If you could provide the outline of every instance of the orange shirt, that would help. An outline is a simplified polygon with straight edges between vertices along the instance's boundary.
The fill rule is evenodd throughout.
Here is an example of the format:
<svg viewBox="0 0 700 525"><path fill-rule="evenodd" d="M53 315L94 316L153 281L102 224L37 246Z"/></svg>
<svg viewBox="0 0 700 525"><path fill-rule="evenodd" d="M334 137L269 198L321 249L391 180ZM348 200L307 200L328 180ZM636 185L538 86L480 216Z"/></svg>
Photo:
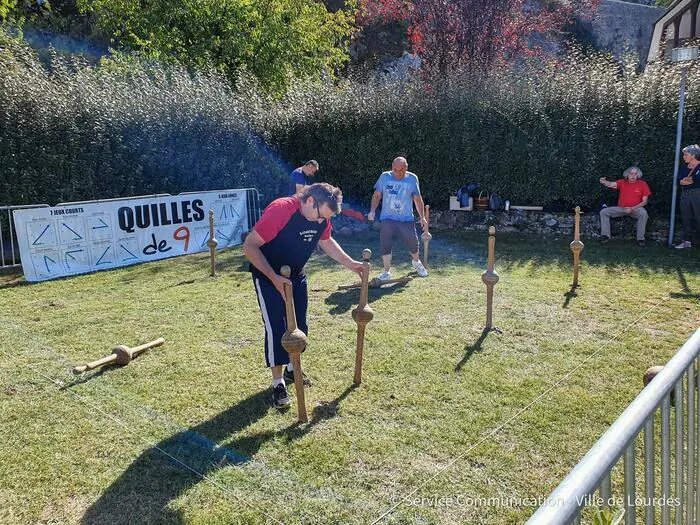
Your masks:
<svg viewBox="0 0 700 525"><path fill-rule="evenodd" d="M639 180L632 183L625 179L616 180L617 187L620 193L617 206L622 207L632 207L641 203L644 196L649 196L652 194L649 187L646 182Z"/></svg>

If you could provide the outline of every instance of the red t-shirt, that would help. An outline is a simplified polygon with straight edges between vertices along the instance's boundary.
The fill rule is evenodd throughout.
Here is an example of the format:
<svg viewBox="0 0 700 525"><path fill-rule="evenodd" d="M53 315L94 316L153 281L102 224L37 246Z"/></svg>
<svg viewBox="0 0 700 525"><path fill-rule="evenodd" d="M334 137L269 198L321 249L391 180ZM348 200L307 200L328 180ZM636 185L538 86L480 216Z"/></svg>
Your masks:
<svg viewBox="0 0 700 525"><path fill-rule="evenodd" d="M622 207L633 207L641 203L644 196L649 196L652 194L649 187L646 182L639 180L632 183L625 179L616 180L617 187L620 193L617 206Z"/></svg>

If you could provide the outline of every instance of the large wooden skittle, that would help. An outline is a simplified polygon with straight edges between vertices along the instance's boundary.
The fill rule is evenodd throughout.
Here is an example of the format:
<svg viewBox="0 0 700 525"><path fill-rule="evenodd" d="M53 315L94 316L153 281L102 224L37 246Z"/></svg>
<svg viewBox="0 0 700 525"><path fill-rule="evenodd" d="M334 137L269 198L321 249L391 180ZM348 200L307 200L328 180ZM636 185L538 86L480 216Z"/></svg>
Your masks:
<svg viewBox="0 0 700 525"><path fill-rule="evenodd" d="M209 215L209 224L210 232L209 239L207 243L210 250L211 266L211 277L216 277L216 249L218 245L218 240L214 236L214 211L210 208Z"/></svg>
<svg viewBox="0 0 700 525"><path fill-rule="evenodd" d="M297 326L292 287L291 284L285 283L284 287L286 307L287 329L283 335L281 342L283 347L290 355L290 359L293 366L294 379L297 401L298 417L298 421L304 423L308 421L307 413L305 403L305 395L300 354L305 349L307 342L307 337ZM291 274L291 268L285 265L281 267L280 271L282 276L289 279Z"/></svg>
<svg viewBox="0 0 700 525"><path fill-rule="evenodd" d="M499 280L499 275L495 272L494 267L495 237L495 227L491 226L488 231L489 235L488 246L488 268L482 275L482 280L485 284L487 288L487 320L485 328L487 330L498 330L493 327L492 320L493 289L495 285Z"/></svg>
<svg viewBox="0 0 700 525"><path fill-rule="evenodd" d="M426 222L426 230L422 233L421 238L423 242L424 248L424 252L423 263L425 267L428 267L429 243L432 238L432 236L429 231L429 205L425 205L424 215Z"/></svg>
<svg viewBox="0 0 700 525"><path fill-rule="evenodd" d="M360 297L358 307L352 311L352 318L357 324L356 359L355 363L354 382L355 386L361 384L363 353L365 330L367 323L373 319L373 311L368 304L368 296L370 264L371 250L365 248L362 253L364 270L363 269Z"/></svg>
<svg viewBox="0 0 700 525"><path fill-rule="evenodd" d="M109 364L127 365L139 354L151 348L159 346L165 343L164 338L159 338L155 340L133 348L128 347L124 345L119 345L112 350L112 354L101 359L94 361L82 366L77 366L73 368L73 373L78 374Z"/></svg>
<svg viewBox="0 0 700 525"><path fill-rule="evenodd" d="M570 248L573 253L573 268L574 272L573 281L573 287L579 286L578 281L580 262L580 254L584 247L584 245L580 240L580 208L578 205L575 209L575 224L574 239L570 244Z"/></svg>

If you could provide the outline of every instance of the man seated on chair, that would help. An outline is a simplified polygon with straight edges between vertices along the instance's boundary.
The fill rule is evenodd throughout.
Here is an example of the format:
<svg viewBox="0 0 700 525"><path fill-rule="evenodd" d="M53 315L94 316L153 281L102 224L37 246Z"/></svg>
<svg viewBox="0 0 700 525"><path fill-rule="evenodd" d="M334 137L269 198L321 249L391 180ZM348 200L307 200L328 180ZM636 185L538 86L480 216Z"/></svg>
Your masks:
<svg viewBox="0 0 700 525"><path fill-rule="evenodd" d="M622 179L612 182L603 177L598 180L602 185L612 189L619 190L618 205L604 208L600 211L601 229L601 245L609 242L611 237L610 222L611 217L631 216L637 220L637 228L636 237L638 245L645 246L645 232L648 215L644 208L648 201L648 197L652 194L647 183L641 180L642 176L641 170L634 165L624 170Z"/></svg>

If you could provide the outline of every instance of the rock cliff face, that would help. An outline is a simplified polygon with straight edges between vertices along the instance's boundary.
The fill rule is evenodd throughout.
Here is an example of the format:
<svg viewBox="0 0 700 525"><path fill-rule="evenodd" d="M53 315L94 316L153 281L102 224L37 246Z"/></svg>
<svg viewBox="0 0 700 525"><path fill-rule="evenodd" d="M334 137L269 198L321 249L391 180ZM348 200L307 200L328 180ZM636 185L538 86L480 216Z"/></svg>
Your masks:
<svg viewBox="0 0 700 525"><path fill-rule="evenodd" d="M618 58L626 52L636 53L639 57L642 67L645 62L653 31L653 25L665 12L664 8L656 7L655 0L638 0L634 2L615 0L602 0L597 13L592 21L577 20L567 38L574 38L585 44L589 44L599 50L608 51ZM392 69L395 64L391 61L405 54L407 47L404 27L399 24L392 24L385 26L379 25L365 29L353 42L350 53L355 61L365 61L370 55L375 59L370 63L375 67L379 66L385 69ZM541 44L552 53L559 53L563 48L563 41L557 42L548 41ZM540 4L544 0L530 0L531 4ZM343 0L333 0L337 3Z"/></svg>
<svg viewBox="0 0 700 525"><path fill-rule="evenodd" d="M665 9L642 3L633 3L616 0L602 0L595 18L591 25L594 46L598 49L610 51L617 57L630 51L639 55L641 65L645 62L653 32L653 24L664 14ZM651 4L654 0L647 0L646 3Z"/></svg>

